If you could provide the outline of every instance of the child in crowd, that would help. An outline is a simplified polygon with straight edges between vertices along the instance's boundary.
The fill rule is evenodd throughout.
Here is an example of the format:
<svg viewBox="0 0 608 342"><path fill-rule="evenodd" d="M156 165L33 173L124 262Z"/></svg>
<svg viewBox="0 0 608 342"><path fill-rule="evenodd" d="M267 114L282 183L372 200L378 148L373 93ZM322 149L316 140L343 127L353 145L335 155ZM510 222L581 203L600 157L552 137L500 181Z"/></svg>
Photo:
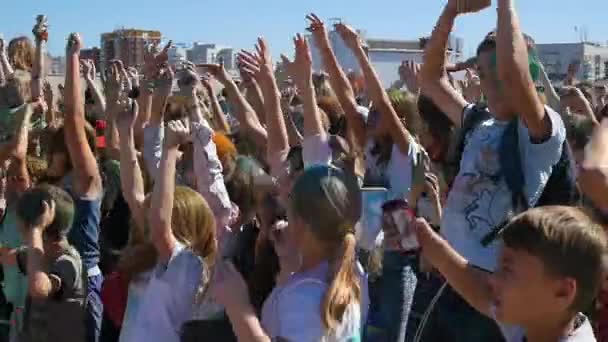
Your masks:
<svg viewBox="0 0 608 342"><path fill-rule="evenodd" d="M492 275L479 271L430 228L424 219L416 221L416 232L425 257L442 273L453 288L471 305L482 313L496 320L507 342L566 341L579 342L596 341L589 321L581 312L589 310L597 295L603 278L607 253L607 242L604 230L578 208L561 206L548 206L530 210L514 218L503 230L501 237L504 244L500 253L498 270Z"/></svg>
<svg viewBox="0 0 608 342"><path fill-rule="evenodd" d="M300 269L282 284L277 285L265 303L260 321L251 305L244 280L231 264L223 264L216 275L211 291L215 298L225 306L239 340L249 340L254 337L264 340L311 341L337 341L360 340L362 324L365 320L367 308L367 281L355 258L355 247L354 226L361 213L360 191L355 177L330 166L317 166L305 171L296 182L291 193L288 215L289 226L285 236L295 245L302 258Z"/></svg>
<svg viewBox="0 0 608 342"><path fill-rule="evenodd" d="M221 316L223 310L212 302L206 291L213 272L213 266L218 253L215 218L209 206L202 196L192 189L175 186L175 168L179 146L190 140L190 130L180 121L170 121L168 125L157 178L152 194L145 205L142 196L131 202L133 215L146 215L137 217L134 221L150 226L150 241L154 244L158 260L144 291L127 342L145 340L151 341L176 342L180 341L180 333L183 324L192 319L196 315L197 319L207 319Z"/></svg>
<svg viewBox="0 0 608 342"><path fill-rule="evenodd" d="M490 237L511 215L537 205L566 147L564 125L559 114L542 103L536 91L534 80L538 74L538 60L528 56L528 51L533 52L533 41L521 33L519 21L511 0L498 0L497 30L486 37L477 49L477 62L482 90L488 107L480 107L467 103L463 96L454 89L445 76L445 56L448 37L458 16L479 11L491 5L490 0L462 1L451 0L445 7L427 44L420 78L422 91L457 125L467 130L463 138L461 154L453 161L458 170L451 187L443 212L441 232L455 249L474 265L488 273L496 271L500 244ZM448 342L500 340L500 335L494 323L479 315L448 286L440 296L433 313L436 317L424 328L429 334L443 332ZM513 132L514 147L519 159L518 172L524 180L521 189L513 190L509 170L511 164L505 163L503 141L508 132ZM478 116L485 117L476 123L468 124ZM564 196L563 201L568 202L568 196Z"/></svg>
<svg viewBox="0 0 608 342"><path fill-rule="evenodd" d="M17 259L20 268L28 278L28 296L26 304L24 324L18 340L23 342L32 341L83 341L85 337L85 319L86 276L79 253L68 241L67 237L75 216L75 207L71 196L60 188L50 185L41 185L21 195L16 208L19 226L26 245L18 255Z"/></svg>

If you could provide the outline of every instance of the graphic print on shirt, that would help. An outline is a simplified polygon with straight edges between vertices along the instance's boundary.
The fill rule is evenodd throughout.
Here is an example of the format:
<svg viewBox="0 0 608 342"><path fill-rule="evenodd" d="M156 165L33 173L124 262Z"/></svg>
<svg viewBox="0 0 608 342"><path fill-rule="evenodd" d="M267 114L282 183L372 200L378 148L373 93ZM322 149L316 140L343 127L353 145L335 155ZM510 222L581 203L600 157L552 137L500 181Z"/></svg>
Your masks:
<svg viewBox="0 0 608 342"><path fill-rule="evenodd" d="M455 180L452 191L456 192L459 196L453 196L449 204L464 214L467 225L467 229L480 239L484 237L490 229L502 222L506 213L502 210L496 210L504 207L505 196L500 191L501 186L507 187L504 183L498 154L501 135L492 130L484 130L469 138L471 144L479 146L479 152L474 158L473 165L462 172Z"/></svg>

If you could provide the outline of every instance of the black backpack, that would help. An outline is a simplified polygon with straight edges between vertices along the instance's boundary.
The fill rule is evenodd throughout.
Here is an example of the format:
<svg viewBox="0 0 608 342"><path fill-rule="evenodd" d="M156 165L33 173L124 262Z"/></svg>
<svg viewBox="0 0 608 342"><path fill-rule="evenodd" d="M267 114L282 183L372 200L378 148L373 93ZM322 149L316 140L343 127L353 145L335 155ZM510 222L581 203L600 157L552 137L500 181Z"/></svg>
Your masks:
<svg viewBox="0 0 608 342"><path fill-rule="evenodd" d="M512 205L514 209L522 212L529 209L528 201L525 197L524 190L525 181L519 152L518 117L509 123L503 134L499 149L499 160L503 176L512 196ZM576 182L576 167L571 148L565 139L562 148L562 152L559 160L553 167L552 172L535 207L554 205L576 205L580 197ZM491 114L485 106L475 105L470 113L464 118L460 129L456 131L456 135L448 157L447 168L448 179L450 185L459 171L460 163L466 142L466 135L483 122L491 118ZM487 246L496 239L510 218L500 224L484 237L481 242L483 246Z"/></svg>

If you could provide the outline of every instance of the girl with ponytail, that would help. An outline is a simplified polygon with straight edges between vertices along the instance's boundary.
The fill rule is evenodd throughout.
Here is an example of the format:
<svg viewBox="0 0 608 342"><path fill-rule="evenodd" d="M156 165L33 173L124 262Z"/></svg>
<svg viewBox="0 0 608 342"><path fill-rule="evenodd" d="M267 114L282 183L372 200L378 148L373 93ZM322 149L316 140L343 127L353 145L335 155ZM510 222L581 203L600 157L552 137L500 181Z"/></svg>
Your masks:
<svg viewBox="0 0 608 342"><path fill-rule="evenodd" d="M288 226L283 233L284 243L290 245L294 252L301 255L301 267L285 281L275 287L263 306L261 323L256 317L248 296L245 283L231 263L223 263L218 266L211 288L211 295L225 307L239 341L264 341L277 340L300 341L360 341L361 327L367 313L367 281L360 265L356 262L354 226L361 214L361 197L356 177L331 166L317 166L307 170L298 178L290 194L288 213Z"/></svg>

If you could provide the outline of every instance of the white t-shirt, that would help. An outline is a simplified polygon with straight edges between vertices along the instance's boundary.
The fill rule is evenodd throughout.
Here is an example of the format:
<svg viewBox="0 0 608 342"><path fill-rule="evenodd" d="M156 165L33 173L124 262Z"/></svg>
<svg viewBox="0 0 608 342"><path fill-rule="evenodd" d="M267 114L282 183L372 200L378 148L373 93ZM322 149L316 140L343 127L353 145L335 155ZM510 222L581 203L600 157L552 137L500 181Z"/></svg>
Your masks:
<svg viewBox="0 0 608 342"><path fill-rule="evenodd" d="M321 307L324 296L329 286L326 281L329 270L328 262L324 262L313 270L294 274L284 285L275 287L265 302L262 311L262 324L266 332L272 339L282 337L289 341L308 342L361 341L361 331L366 318L369 301L367 283L367 278L361 266L357 264L361 281L362 297L361 303L354 303L348 306L340 324L331 332L326 331L321 318Z"/></svg>
<svg viewBox="0 0 608 342"><path fill-rule="evenodd" d="M195 297L202 279L201 275L205 272L207 267L202 260L191 251L178 243L168 264L159 263L152 272L146 288L140 300L139 309L136 314L127 342L179 342L182 325L189 320L207 318L199 316L199 312L205 312L209 318L211 314L209 310L216 311L214 306L206 306L202 308L195 304Z"/></svg>
<svg viewBox="0 0 608 342"><path fill-rule="evenodd" d="M561 338L558 342L596 342L592 327L587 318L583 314L578 314L581 321L575 331L569 335ZM498 323L498 325L502 332L505 338L506 342L525 342L525 332L521 327L505 325Z"/></svg>
<svg viewBox="0 0 608 342"><path fill-rule="evenodd" d="M460 170L449 193L446 206L443 211L441 230L447 241L462 255L474 265L489 271L495 271L497 264L497 258L500 242L496 241L485 248L480 242L493 228L504 221L509 213L513 212L511 194L500 169L499 154L502 135L509 123L490 118L468 133L460 165ZM553 166L559 161L566 132L560 115L546 106L547 113L551 121L552 129L551 137L540 145L531 142L528 130L521 120L519 127L519 150L525 182L523 192L530 206L534 206L542 193L552 171ZM471 113L471 105L463 111L465 116Z"/></svg>
<svg viewBox="0 0 608 342"><path fill-rule="evenodd" d="M385 200L388 201L396 199L406 199L411 189L413 176L413 168L417 154L423 150L421 146L412 140L409 145L408 154L403 154L395 143L391 152L390 160L384 165L378 165L378 157L370 153L374 146L373 141L367 144L365 153L366 171L364 182L365 186L383 187L388 190ZM381 211L379 217L368 217L364 220L365 224L361 228L358 244L361 248L368 250L372 249L382 241L383 237L381 223ZM364 209L364 215L372 211Z"/></svg>

